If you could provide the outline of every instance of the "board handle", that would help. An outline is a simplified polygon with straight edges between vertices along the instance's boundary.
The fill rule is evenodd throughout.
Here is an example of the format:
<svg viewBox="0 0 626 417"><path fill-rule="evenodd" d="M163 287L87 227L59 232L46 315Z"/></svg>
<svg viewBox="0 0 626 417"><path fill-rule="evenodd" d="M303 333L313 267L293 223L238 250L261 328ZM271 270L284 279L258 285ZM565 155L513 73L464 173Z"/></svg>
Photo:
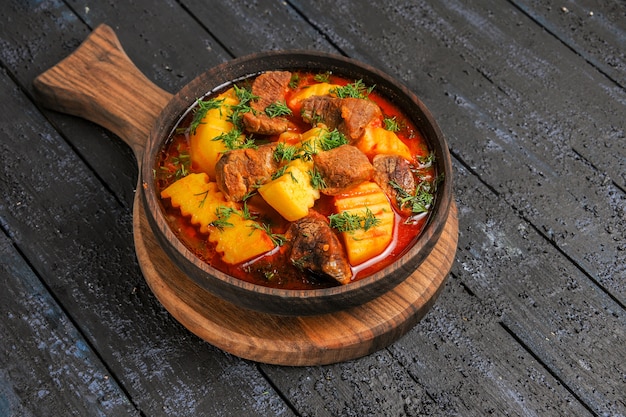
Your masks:
<svg viewBox="0 0 626 417"><path fill-rule="evenodd" d="M59 63L34 79L33 85L37 99L47 108L87 119L107 129L117 135L131 147L139 163L141 163L143 152L151 129L161 111L173 96L148 80L126 55L114 31L108 25L100 24L75 51Z"/></svg>

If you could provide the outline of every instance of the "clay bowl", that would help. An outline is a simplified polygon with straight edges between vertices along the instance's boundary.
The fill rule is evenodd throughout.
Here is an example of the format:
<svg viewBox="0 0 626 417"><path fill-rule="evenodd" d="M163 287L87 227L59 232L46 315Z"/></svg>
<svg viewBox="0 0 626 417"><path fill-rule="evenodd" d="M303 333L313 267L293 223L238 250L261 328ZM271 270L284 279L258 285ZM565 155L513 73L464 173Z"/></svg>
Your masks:
<svg viewBox="0 0 626 417"><path fill-rule="evenodd" d="M396 80L375 68L348 58L318 52L296 51L266 52L238 58L210 69L195 79L173 96L152 84L128 60L111 29L102 25L97 28L77 51L56 67L36 79L35 86L41 100L49 107L89 119L111 130L127 142L134 150L140 166L140 175L137 198L141 198L151 228L159 243L175 265L201 288L239 307L276 315L311 315L328 313L363 304L389 291L411 275L430 253L442 233L452 201L452 170L449 152L443 135L427 108L415 95ZM436 156L437 171L445 176L437 191L433 210L419 239L406 253L392 264L376 273L347 285L315 290L284 290L255 285L232 277L212 267L198 258L175 236L164 216L163 208L156 191L153 170L159 153L175 124L197 99L237 81L267 70L306 70L318 72L331 71L348 79L361 80L367 85L375 85L376 91L395 103L418 127ZM111 79L114 72L121 80Z"/></svg>

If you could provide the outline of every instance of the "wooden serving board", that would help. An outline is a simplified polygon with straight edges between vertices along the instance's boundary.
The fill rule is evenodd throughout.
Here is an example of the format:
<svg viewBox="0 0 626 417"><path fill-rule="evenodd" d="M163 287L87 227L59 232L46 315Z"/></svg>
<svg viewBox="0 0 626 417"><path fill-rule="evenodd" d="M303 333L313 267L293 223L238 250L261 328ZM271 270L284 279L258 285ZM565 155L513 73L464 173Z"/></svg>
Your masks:
<svg viewBox="0 0 626 417"><path fill-rule="evenodd" d="M414 326L426 313L435 301L451 268L457 248L458 224L456 206L452 204L443 232L431 253L414 273L388 293L363 305L330 314L301 317L276 316L240 308L211 294L197 285L174 265L158 243L148 223L140 192L135 197L133 226L137 257L146 281L157 298L172 315L189 330L206 341L234 355L260 362L285 365L313 365L340 362L372 353L392 343ZM113 30L102 24L67 58L35 79L34 84L39 99L46 107L91 120L118 135L132 148L140 166L150 129L173 96L152 83L133 64L123 50Z"/></svg>
<svg viewBox="0 0 626 417"><path fill-rule="evenodd" d="M429 256L411 276L388 293L363 305L334 313L314 316L296 317L271 315L243 309L214 296L197 285L174 265L160 247L149 226L141 199L136 199L134 209L134 234L136 251L144 277L157 298L173 317L194 334L222 350L243 358L265 363L296 366L329 364L361 357L382 349L395 341L413 327L428 311L441 291L453 263L458 241L458 222L456 205L452 205L443 233Z"/></svg>

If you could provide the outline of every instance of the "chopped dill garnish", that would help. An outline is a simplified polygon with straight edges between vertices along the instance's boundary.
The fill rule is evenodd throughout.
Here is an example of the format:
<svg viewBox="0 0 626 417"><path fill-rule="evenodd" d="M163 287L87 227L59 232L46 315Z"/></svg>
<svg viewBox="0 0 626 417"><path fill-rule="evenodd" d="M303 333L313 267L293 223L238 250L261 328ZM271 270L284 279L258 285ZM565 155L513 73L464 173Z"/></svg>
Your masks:
<svg viewBox="0 0 626 417"><path fill-rule="evenodd" d="M271 179L274 180L275 180L284 175L288 166L286 165L280 168L275 172L272 174Z"/></svg>
<svg viewBox="0 0 626 417"><path fill-rule="evenodd" d="M198 207L201 208L202 208L208 196L209 191L208 190L200 193L194 194L194 196L203 196L202 200L200 202Z"/></svg>
<svg viewBox="0 0 626 417"><path fill-rule="evenodd" d="M177 156L172 157L172 162L177 168L174 175L177 180L186 176L190 173L191 161L190 154L186 152L182 152Z"/></svg>
<svg viewBox="0 0 626 417"><path fill-rule="evenodd" d="M344 211L338 214L332 214L329 216L330 226L342 232L353 232L360 229L367 230L380 224L381 220L375 217L375 216L370 209L366 207L365 215L361 215Z"/></svg>
<svg viewBox="0 0 626 417"><path fill-rule="evenodd" d="M313 80L319 83L329 83L330 81L331 72L327 71L327 72L315 74L313 78L315 79Z"/></svg>
<svg viewBox="0 0 626 417"><path fill-rule="evenodd" d="M397 132L401 130L401 127L395 116L393 117L384 117L383 121L385 129L392 132Z"/></svg>
<svg viewBox="0 0 626 417"><path fill-rule="evenodd" d="M249 210L249 208L246 201L244 201L242 211L236 213L238 214L245 220L252 220L256 218L256 216L252 215Z"/></svg>
<svg viewBox="0 0 626 417"><path fill-rule="evenodd" d="M430 152L428 155L424 156L419 156L417 157L418 161L420 164L420 169L427 168L431 166L435 160L435 156L434 152Z"/></svg>
<svg viewBox="0 0 626 417"><path fill-rule="evenodd" d="M319 140L321 148L326 151L330 150L345 144L348 144L349 142L345 135L336 129L332 131L327 132L320 136Z"/></svg>
<svg viewBox="0 0 626 417"><path fill-rule="evenodd" d="M283 142L279 142L276 147L273 154L274 160L278 162L287 161L291 161L295 159L299 149L298 147L293 145L289 145Z"/></svg>
<svg viewBox="0 0 626 417"><path fill-rule="evenodd" d="M209 222L209 226L215 226L218 230L223 231L225 227L233 227L232 223L228 222L228 220L232 214L236 211L234 208L226 206L221 205L216 208L215 212L217 219L210 223Z"/></svg>
<svg viewBox="0 0 626 417"><path fill-rule="evenodd" d="M194 110L194 114L191 124L190 122L189 130L191 134L195 134L198 126L202 124L202 120L206 115L209 110L219 108L223 105L224 99L218 99L214 98L209 100L204 101L200 99L197 100L197 106Z"/></svg>
<svg viewBox="0 0 626 417"><path fill-rule="evenodd" d="M260 224L255 222L252 226L253 228L264 231L268 236L271 240L273 244L277 246L281 246L288 241L284 234L273 233L271 230L270 225L265 223Z"/></svg>
<svg viewBox="0 0 626 417"><path fill-rule="evenodd" d="M236 128L232 128L229 132L220 134L220 135L212 139L214 141L222 141L225 147L229 150L244 149L251 148L256 149L257 147L254 141L254 139L243 136L240 130Z"/></svg>
<svg viewBox="0 0 626 417"><path fill-rule="evenodd" d="M246 193L242 198L242 202L243 200L244 202L256 194L258 194L257 193L256 189L252 189Z"/></svg>
<svg viewBox="0 0 626 417"><path fill-rule="evenodd" d="M300 80L300 75L297 73L292 73L292 75L289 84L288 83L289 88L294 89L295 89L299 86Z"/></svg>
<svg viewBox="0 0 626 417"><path fill-rule="evenodd" d="M433 183L426 181L421 182L416 189L414 194L410 194L394 181L393 180L388 183L397 192L396 199L399 207L403 210L406 206L411 209L412 213L417 214L427 212L430 208L434 199L434 194L436 190L436 182Z"/></svg>
<svg viewBox="0 0 626 417"><path fill-rule="evenodd" d="M331 90L331 93L334 93L337 97L342 98L367 98L369 94L374 90L374 86L368 87L365 86L362 80L357 80L355 82L342 87L338 87Z"/></svg>
<svg viewBox="0 0 626 417"><path fill-rule="evenodd" d="M287 116L292 114L291 109L287 106L285 102L278 101L271 104L265 108L265 113L271 118L282 116Z"/></svg>
<svg viewBox="0 0 626 417"><path fill-rule="evenodd" d="M317 140L312 140L302 143L300 158L305 161L309 161L312 160L313 155L315 155L320 152L317 148Z"/></svg>
<svg viewBox="0 0 626 417"><path fill-rule="evenodd" d="M322 189L327 188L327 184L326 184L324 179L319 171L315 168L311 171L311 170L307 171L310 177L310 182L314 189Z"/></svg>
<svg viewBox="0 0 626 417"><path fill-rule="evenodd" d="M236 105L231 106L232 113L229 118L229 119L236 127L241 128L242 126L242 115L245 113L252 112L253 110L250 106L250 102L259 98L255 95L249 89L242 87L238 87L237 85L233 85L234 92L239 101L240 102Z"/></svg>

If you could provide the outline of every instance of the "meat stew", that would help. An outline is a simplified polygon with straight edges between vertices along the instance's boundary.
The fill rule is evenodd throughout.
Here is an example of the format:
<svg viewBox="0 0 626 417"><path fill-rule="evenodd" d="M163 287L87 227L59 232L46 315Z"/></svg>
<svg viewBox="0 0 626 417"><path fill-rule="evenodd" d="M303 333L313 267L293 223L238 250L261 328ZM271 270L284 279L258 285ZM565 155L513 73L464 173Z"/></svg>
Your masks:
<svg viewBox="0 0 626 417"><path fill-rule="evenodd" d="M199 257L214 267L242 280L266 286L287 289L310 289L349 284L387 266L404 253L418 237L427 219L439 178L427 145L415 125L390 102L376 93L375 86L365 86L358 80L348 80L334 75L303 72L269 71L239 82L221 91L198 100L175 126L155 168L157 185L167 219L180 240Z"/></svg>

